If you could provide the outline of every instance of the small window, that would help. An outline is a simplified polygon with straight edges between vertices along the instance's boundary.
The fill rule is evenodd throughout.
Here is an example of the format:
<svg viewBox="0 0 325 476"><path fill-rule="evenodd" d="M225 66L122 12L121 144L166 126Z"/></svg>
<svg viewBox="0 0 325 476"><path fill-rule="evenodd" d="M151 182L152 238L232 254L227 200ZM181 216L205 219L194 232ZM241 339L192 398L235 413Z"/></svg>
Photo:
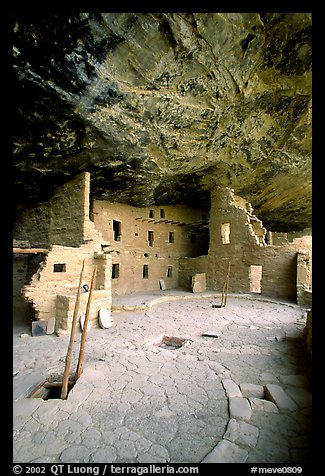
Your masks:
<svg viewBox="0 0 325 476"><path fill-rule="evenodd" d="M173 268L172 266L168 266L167 273L167 277L169 278L173 277Z"/></svg>
<svg viewBox="0 0 325 476"><path fill-rule="evenodd" d="M143 265L143 277L144 279L148 279L149 275L149 268L147 264L145 265Z"/></svg>
<svg viewBox="0 0 325 476"><path fill-rule="evenodd" d="M160 209L160 218L165 218L165 210L164 209Z"/></svg>
<svg viewBox="0 0 325 476"><path fill-rule="evenodd" d="M154 210L150 209L149 212L149 218L154 218Z"/></svg>
<svg viewBox="0 0 325 476"><path fill-rule="evenodd" d="M197 235L195 233L191 233L190 236L190 241L192 244L196 243L196 241Z"/></svg>
<svg viewBox="0 0 325 476"><path fill-rule="evenodd" d="M112 267L112 279L118 279L119 277L119 264L113 264Z"/></svg>
<svg viewBox="0 0 325 476"><path fill-rule="evenodd" d="M222 223L221 226L221 233L222 243L225 244L229 244L230 242L230 223Z"/></svg>
<svg viewBox="0 0 325 476"><path fill-rule="evenodd" d="M114 241L120 241L121 237L121 222L116 220L113 220L113 225Z"/></svg>
<svg viewBox="0 0 325 476"><path fill-rule="evenodd" d="M174 232L169 232L169 243L174 243L174 237L175 239L174 235Z"/></svg>
<svg viewBox="0 0 325 476"><path fill-rule="evenodd" d="M148 231L148 238L149 246L153 246L154 239L154 235L153 231Z"/></svg>
<svg viewBox="0 0 325 476"><path fill-rule="evenodd" d="M55 264L54 264L53 268L53 272L66 272L66 264L64 263L57 263Z"/></svg>

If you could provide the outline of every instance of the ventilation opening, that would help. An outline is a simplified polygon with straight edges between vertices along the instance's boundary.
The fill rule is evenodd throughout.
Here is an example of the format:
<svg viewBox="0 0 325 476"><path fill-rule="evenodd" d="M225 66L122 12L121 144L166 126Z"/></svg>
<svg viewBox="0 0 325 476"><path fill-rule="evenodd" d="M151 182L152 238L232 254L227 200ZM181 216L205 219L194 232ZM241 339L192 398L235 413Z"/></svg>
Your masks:
<svg viewBox="0 0 325 476"><path fill-rule="evenodd" d="M53 272L66 272L66 264L64 263L57 263L53 265Z"/></svg>
<svg viewBox="0 0 325 476"><path fill-rule="evenodd" d="M37 386L31 393L28 398L40 398L44 400L55 399L61 399L61 394L63 382L62 381L46 381L42 384ZM68 387L67 396L76 383L75 379L71 379L68 383Z"/></svg>

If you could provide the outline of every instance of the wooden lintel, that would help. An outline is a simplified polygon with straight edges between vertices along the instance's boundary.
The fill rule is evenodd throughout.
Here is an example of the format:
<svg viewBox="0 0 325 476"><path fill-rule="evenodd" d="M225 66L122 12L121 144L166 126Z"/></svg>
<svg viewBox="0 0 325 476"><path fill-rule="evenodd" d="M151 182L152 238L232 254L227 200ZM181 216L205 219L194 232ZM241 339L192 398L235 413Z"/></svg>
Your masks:
<svg viewBox="0 0 325 476"><path fill-rule="evenodd" d="M49 252L49 250L48 249L36 248L13 248L13 253L16 254L48 254Z"/></svg>

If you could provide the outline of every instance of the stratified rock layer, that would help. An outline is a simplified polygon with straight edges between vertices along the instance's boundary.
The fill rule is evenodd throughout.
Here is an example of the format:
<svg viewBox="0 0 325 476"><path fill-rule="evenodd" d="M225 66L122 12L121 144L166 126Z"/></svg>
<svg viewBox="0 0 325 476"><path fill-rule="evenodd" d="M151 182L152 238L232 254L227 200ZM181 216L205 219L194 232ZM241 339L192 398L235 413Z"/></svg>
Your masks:
<svg viewBox="0 0 325 476"><path fill-rule="evenodd" d="M82 171L91 171L91 189L93 197L143 206L154 204L193 203L209 204L209 190L213 185L227 186L252 203L256 214L269 230L286 231L311 227L311 15L307 13L54 13L19 13L14 14L14 96L15 101L14 136L15 195L18 203L48 199L55 187Z"/></svg>

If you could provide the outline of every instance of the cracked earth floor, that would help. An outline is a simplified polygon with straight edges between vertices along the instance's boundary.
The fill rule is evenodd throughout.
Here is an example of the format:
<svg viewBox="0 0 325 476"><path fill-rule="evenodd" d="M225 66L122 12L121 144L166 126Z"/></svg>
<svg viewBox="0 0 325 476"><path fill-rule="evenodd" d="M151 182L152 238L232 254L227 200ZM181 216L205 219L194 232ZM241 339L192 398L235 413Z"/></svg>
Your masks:
<svg viewBox="0 0 325 476"><path fill-rule="evenodd" d="M108 329L92 328L87 336L84 371L65 400L19 397L14 402L14 462L131 463L199 463L223 440L230 418L229 403L222 381L227 378L238 385L253 384L261 386L271 383L280 384L296 402L295 410L268 411L266 406L255 405L249 424L257 428L258 436L253 445L243 437L240 442L246 453L246 463L303 463L311 461L311 404L304 394L310 391L310 364L300 341L292 337L302 332L306 321L305 310L294 304L235 295L228 296L227 306L223 308L212 307L221 298L202 294L190 300L188 293L151 305L160 293L130 298L129 306L135 310L112 311L113 326ZM27 331L22 327L14 327L13 354L14 386L21 385L36 374L47 378L63 374L69 336L52 335L21 338L21 333ZM158 347L152 343L161 335L175 336L187 339L182 347L172 350ZM81 334L79 330L75 340L71 371L76 370ZM148 303L148 309L138 309L136 303ZM201 336L208 331L214 331L218 337Z"/></svg>

